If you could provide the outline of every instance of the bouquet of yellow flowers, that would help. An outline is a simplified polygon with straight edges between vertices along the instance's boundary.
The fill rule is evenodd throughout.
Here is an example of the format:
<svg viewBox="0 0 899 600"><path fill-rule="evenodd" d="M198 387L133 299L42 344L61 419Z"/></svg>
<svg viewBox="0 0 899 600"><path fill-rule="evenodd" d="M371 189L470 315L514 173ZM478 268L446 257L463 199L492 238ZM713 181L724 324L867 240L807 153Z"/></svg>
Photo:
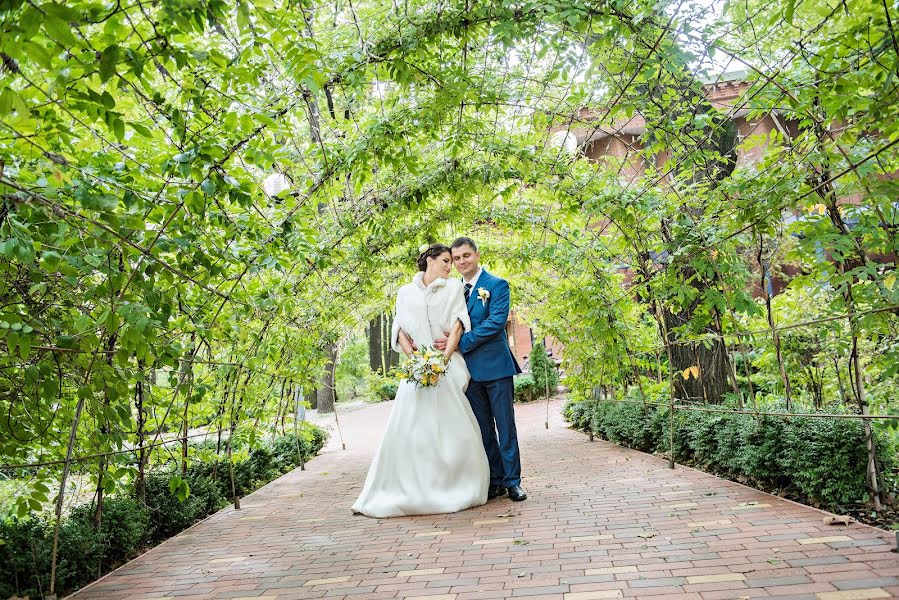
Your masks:
<svg viewBox="0 0 899 600"><path fill-rule="evenodd" d="M413 352L409 359L397 368L396 375L398 379L405 380L415 383L417 387L436 387L441 377L446 371L445 353L426 347Z"/></svg>

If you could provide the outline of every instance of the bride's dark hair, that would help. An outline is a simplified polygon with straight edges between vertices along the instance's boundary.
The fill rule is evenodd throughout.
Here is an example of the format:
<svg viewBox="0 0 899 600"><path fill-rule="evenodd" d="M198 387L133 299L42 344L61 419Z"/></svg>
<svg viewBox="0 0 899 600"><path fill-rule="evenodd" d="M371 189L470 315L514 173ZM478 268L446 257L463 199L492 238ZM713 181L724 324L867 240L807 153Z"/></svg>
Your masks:
<svg viewBox="0 0 899 600"><path fill-rule="evenodd" d="M432 244L419 254L416 262L419 270L423 272L427 270L427 257L435 258L445 253L451 253L451 249L447 246L443 244Z"/></svg>

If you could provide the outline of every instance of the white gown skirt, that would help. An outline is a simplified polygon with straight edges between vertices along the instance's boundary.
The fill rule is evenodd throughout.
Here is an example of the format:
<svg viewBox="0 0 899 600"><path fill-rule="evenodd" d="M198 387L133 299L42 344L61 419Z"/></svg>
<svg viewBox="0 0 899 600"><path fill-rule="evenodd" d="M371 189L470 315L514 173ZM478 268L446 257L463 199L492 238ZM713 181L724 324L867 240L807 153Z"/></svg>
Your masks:
<svg viewBox="0 0 899 600"><path fill-rule="evenodd" d="M489 481L489 467L477 421L464 392L470 379L462 356L455 354L438 386L431 388L419 388L405 381L400 384L382 441L369 470L362 492L352 507L353 511L374 518L450 513L486 504Z"/></svg>

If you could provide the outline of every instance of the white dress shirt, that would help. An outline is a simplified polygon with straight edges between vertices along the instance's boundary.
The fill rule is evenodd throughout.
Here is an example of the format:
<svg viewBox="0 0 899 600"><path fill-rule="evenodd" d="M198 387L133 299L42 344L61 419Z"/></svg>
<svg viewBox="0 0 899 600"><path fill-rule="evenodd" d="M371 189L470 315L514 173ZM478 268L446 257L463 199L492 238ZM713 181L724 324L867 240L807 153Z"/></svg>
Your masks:
<svg viewBox="0 0 899 600"><path fill-rule="evenodd" d="M483 269L479 268L475 275L471 280L466 280L463 276L463 282L471 285L473 290L474 289L479 278L483 271Z"/></svg>

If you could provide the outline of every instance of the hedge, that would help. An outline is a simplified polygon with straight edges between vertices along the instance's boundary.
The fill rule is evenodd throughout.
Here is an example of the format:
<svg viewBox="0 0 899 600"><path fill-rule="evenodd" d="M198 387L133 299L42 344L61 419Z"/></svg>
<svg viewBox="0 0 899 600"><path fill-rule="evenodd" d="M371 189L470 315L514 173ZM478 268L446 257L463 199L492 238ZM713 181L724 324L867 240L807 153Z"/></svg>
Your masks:
<svg viewBox="0 0 899 600"><path fill-rule="evenodd" d="M675 460L767 489L787 490L809 504L833 508L846 504L863 504L869 500L866 473L868 460L862 423L858 420L799 417L756 416L743 414L724 414L682 410L675 413ZM646 452L669 454L668 407L663 405L646 405L583 400L568 402L563 410L565 418L576 428L589 431L611 442ZM896 449L889 435L875 429L875 443L883 472L886 476L885 489L896 489Z"/></svg>
<svg viewBox="0 0 899 600"><path fill-rule="evenodd" d="M196 462L188 467L185 479L190 489L190 495L182 502L170 492L169 481L173 475L181 475L177 462L170 462L151 471L146 475L144 495L139 498L135 494L105 497L99 531L94 526L94 503L84 504L73 508L61 523L56 589L68 593L82 587L148 548L176 534L228 504L232 495L228 463L224 459L217 464ZM41 590L48 591L54 528L53 521L41 515L22 518L11 517L0 522L0 598L19 597L42 597ZM327 441L327 431L305 422L299 436L284 435L253 449L242 459L235 459L234 471L238 496L246 495L299 465L297 439L305 461L315 456Z"/></svg>

